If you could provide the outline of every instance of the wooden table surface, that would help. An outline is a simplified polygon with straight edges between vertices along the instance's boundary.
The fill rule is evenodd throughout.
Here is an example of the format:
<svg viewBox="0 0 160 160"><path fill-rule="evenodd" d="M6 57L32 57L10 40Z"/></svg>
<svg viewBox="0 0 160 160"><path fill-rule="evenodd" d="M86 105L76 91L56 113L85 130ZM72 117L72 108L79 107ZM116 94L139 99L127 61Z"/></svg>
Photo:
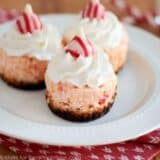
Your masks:
<svg viewBox="0 0 160 160"><path fill-rule="evenodd" d="M23 6L28 2L32 4L34 8L35 12L40 13L64 13L69 12L74 13L78 13L81 9L86 3L86 0L77 1L75 0L34 0L35 1L31 0L0 0L0 8L12 9L13 8L20 10L22 10ZM126 0L128 3L136 5L143 10L146 11L153 9L155 2L154 0L145 0L145 4L144 1L136 0ZM18 157L20 156L16 154L9 150L3 146L0 146L0 160L3 160L3 157L7 156L8 160L12 160L13 158L17 160L22 160L22 157ZM111 9L115 11L115 10L108 2L108 0L102 0L102 1L107 7L107 8ZM160 156L158 156L157 155L156 160L160 160ZM116 12L118 13L117 10Z"/></svg>
<svg viewBox="0 0 160 160"><path fill-rule="evenodd" d="M31 3L34 9L37 13L50 13L57 12L55 13L64 12L78 12L84 7L87 2L87 0L79 0L81 1L73 0L36 0L11 0L0 0L0 7L3 8L9 9L14 8L20 10L22 10L25 4L27 3ZM143 10L148 10L152 9L155 3L155 0L145 0L145 4L143 0L142 1L138 0L125 0L131 4L135 4L136 5ZM107 8L110 8L110 6L108 2L108 0L101 0L102 3L106 5Z"/></svg>

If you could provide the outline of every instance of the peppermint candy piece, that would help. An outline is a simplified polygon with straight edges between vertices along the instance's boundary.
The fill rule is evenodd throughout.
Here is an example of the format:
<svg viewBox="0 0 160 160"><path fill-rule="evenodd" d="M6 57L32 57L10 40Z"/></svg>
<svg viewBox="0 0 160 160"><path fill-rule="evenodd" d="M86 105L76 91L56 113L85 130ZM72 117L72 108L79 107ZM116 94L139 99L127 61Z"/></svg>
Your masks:
<svg viewBox="0 0 160 160"><path fill-rule="evenodd" d="M32 9L31 5L27 4L29 5L26 5L24 12L23 11L21 15L16 21L16 25L18 30L21 34L32 33L37 30L41 30L43 28L42 25L42 24L39 18L32 10Z"/></svg>
<svg viewBox="0 0 160 160"><path fill-rule="evenodd" d="M106 18L106 11L104 7L99 1L100 0L90 0L90 1L87 6L86 6L82 12L81 17L84 18L94 19L94 18L99 20L102 19Z"/></svg>
<svg viewBox="0 0 160 160"><path fill-rule="evenodd" d="M67 52L65 53L70 53L72 57L77 58L81 55L85 57L90 57L88 56L93 55L94 51L94 47L91 41L87 39L85 41L79 36L75 36L68 45L65 50Z"/></svg>

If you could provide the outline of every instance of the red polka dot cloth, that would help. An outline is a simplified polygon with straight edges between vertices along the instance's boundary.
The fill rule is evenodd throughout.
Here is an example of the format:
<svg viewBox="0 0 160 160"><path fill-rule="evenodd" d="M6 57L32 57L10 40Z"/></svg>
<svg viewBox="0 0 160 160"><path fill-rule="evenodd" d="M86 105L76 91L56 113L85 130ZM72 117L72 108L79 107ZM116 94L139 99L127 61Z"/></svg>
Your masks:
<svg viewBox="0 0 160 160"><path fill-rule="evenodd" d="M146 135L141 137L133 141L131 141L115 144L110 145L94 146L88 146L70 147L56 146L44 145L33 143L31 143L24 141L16 139L0 134L0 144L4 145L5 146L11 150L29 159L30 160L152 160L159 152L160 154L160 130L158 130Z"/></svg>
<svg viewBox="0 0 160 160"><path fill-rule="evenodd" d="M21 155L25 158L31 160L152 160L156 155L160 153L160 129L141 137L135 140L130 141L116 144L109 145L95 146L88 146L70 147L56 146L44 145L33 143L31 143L24 141L16 139L0 134L0 144L5 146L11 150ZM3 23L9 20L11 20L17 17L19 13L18 14L15 10L9 11L5 11L7 10L0 9L0 23Z"/></svg>

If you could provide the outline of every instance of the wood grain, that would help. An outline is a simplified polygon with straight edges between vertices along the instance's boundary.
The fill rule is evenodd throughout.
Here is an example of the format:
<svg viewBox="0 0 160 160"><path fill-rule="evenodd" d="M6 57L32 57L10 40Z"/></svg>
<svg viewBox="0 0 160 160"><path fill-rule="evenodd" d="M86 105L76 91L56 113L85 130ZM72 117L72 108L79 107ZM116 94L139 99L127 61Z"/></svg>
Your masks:
<svg viewBox="0 0 160 160"><path fill-rule="evenodd" d="M0 3L0 7L3 8L10 9L14 8L20 10L22 10L25 4L27 3L31 3L33 6L34 10L38 13L57 13L68 12L75 13L80 11L84 6L87 2L87 0L83 0L79 1L75 0L1 0ZM145 4L144 1L136 0L125 0L130 4L134 4L136 5L144 11L153 9L154 3L154 1L152 0L145 0ZM103 4L105 4L109 9L110 7L112 8L110 4L108 2L110 1L106 0L101 0Z"/></svg>

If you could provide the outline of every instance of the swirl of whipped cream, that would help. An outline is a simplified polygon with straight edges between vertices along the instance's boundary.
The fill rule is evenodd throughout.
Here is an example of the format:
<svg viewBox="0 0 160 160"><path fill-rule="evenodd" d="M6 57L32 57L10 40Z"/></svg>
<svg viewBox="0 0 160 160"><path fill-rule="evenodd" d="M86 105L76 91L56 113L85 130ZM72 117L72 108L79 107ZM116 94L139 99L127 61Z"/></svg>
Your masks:
<svg viewBox="0 0 160 160"><path fill-rule="evenodd" d="M113 71L112 67L107 58L106 55L102 49L96 47L95 50L95 54L92 56L87 57L81 56L77 59L75 59L69 54L65 54L67 53L63 50L65 49L60 49L58 53L50 62L46 73L46 77L53 81L55 83L62 82L66 82L70 83L79 87L84 87L82 86L87 85L91 87L96 88L106 83L114 77L115 79L116 77Z"/></svg>
<svg viewBox="0 0 160 160"><path fill-rule="evenodd" d="M83 19L79 18L75 23L75 24L67 29L64 34L64 38L68 41L68 40L70 41L77 33L79 29L79 28L83 28L84 31L87 37L91 40L96 44L105 49L106 48L114 48L119 46L124 35L123 28L123 26L116 16L111 12L107 11L106 13L106 17L105 19L97 20L96 18L91 20L92 19L86 18Z"/></svg>
<svg viewBox="0 0 160 160"><path fill-rule="evenodd" d="M44 25L42 30L35 31L34 33L30 34L31 33L24 34L20 34L17 29L15 25L15 22L11 23L4 24L2 27L5 28L7 28L3 34L0 34L0 48L4 50L8 55L13 56L21 56L26 55L32 57L34 57L41 60L49 60L53 57L54 53L60 46L60 37L56 28L55 28L51 25L50 24Z"/></svg>

